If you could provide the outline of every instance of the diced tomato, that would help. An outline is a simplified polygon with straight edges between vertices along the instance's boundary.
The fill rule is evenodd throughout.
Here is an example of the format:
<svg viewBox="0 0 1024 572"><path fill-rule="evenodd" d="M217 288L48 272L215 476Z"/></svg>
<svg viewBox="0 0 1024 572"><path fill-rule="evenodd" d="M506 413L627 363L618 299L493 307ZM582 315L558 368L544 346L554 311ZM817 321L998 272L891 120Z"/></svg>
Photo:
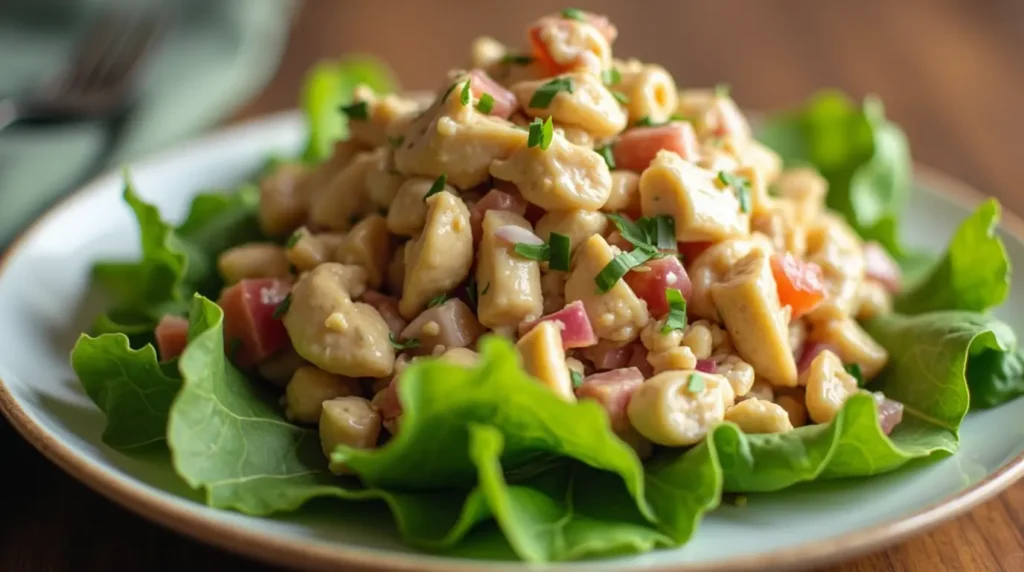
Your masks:
<svg viewBox="0 0 1024 572"><path fill-rule="evenodd" d="M902 288L902 270L882 245L876 242L869 242L864 245L863 250L866 276L881 283L890 293L898 293Z"/></svg>
<svg viewBox="0 0 1024 572"><path fill-rule="evenodd" d="M699 241L701 242L681 242L677 243L677 248L679 253L682 257L685 264L691 264L706 250L714 244L713 242Z"/></svg>
<svg viewBox="0 0 1024 572"><path fill-rule="evenodd" d="M290 290L290 283L277 279L245 279L224 290L218 302L224 312L224 331L226 347L232 360L240 367L247 367L255 364L287 345L288 335L281 320L273 315L277 307L286 297Z"/></svg>
<svg viewBox="0 0 1024 572"><path fill-rule="evenodd" d="M599 340L599 342L595 345L582 349L581 355L592 363L597 371L602 371L611 370L625 367L632 357L632 349L630 345L614 342L607 340Z"/></svg>
<svg viewBox="0 0 1024 572"><path fill-rule="evenodd" d="M373 307L380 313L391 332L398 336L404 330L408 323L400 314L398 308L399 300L376 291L368 290L362 296L361 301Z"/></svg>
<svg viewBox="0 0 1024 572"><path fill-rule="evenodd" d="M695 370L711 374L717 373L717 364L714 360L710 359L699 359L696 361Z"/></svg>
<svg viewBox="0 0 1024 572"><path fill-rule="evenodd" d="M666 296L666 290L670 288L679 290L685 299L689 297L692 291L692 284L685 269L677 257L670 255L649 261L640 267L632 270L626 274L624 279L626 283L635 294L647 303L648 310L653 317L661 317L668 313L669 305Z"/></svg>
<svg viewBox="0 0 1024 572"><path fill-rule="evenodd" d="M511 116L518 106L517 98L513 93L495 81L482 69L474 69L470 72L471 80L471 91L475 101L479 101L481 96L485 93L490 94L493 99L493 106L488 114L506 119Z"/></svg>
<svg viewBox="0 0 1024 572"><path fill-rule="evenodd" d="M640 173L648 167L660 150L671 151L688 160L697 160L699 149L696 134L689 122L672 122L668 124L651 127L634 127L623 132L613 147L614 157L617 168Z"/></svg>
<svg viewBox="0 0 1024 572"><path fill-rule="evenodd" d="M154 332L160 360L167 361L179 356L184 350L187 344L188 320L182 317L168 314L163 316L157 325Z"/></svg>
<svg viewBox="0 0 1024 572"><path fill-rule="evenodd" d="M520 336L524 335L542 321L553 321L559 326L563 348L567 349L589 347L597 344L598 340L591 323L587 315L582 302L577 300L570 303L560 310L544 316L537 320L521 324L519 328Z"/></svg>
<svg viewBox="0 0 1024 572"><path fill-rule="evenodd" d="M789 253L782 255L775 254L771 258L771 266L777 286L777 290L781 304L790 306L792 310L792 318L796 319L817 307L825 298L827 293L822 270L817 264L798 260Z"/></svg>
<svg viewBox="0 0 1024 572"><path fill-rule="evenodd" d="M575 62L557 62L552 56L549 48L543 37L542 31L546 29L557 28L564 30L575 24L574 20L567 19L560 16L547 16L540 19L529 28L528 33L532 54L545 72L549 75L556 75L571 69ZM617 36L617 30L606 16L583 12L584 22L597 30L609 44L613 43Z"/></svg>
<svg viewBox="0 0 1024 572"><path fill-rule="evenodd" d="M576 389L576 395L582 400L587 399L595 401L601 405L607 413L612 427L615 432L627 431L630 425L627 413L627 408L633 392L644 383L644 376L637 368L627 367L595 374L585 377L580 387Z"/></svg>
<svg viewBox="0 0 1024 572"><path fill-rule="evenodd" d="M649 352L640 342L634 342L631 347L631 351L630 358L627 363L627 367L635 368L646 378L652 377L655 374L653 368L647 359Z"/></svg>

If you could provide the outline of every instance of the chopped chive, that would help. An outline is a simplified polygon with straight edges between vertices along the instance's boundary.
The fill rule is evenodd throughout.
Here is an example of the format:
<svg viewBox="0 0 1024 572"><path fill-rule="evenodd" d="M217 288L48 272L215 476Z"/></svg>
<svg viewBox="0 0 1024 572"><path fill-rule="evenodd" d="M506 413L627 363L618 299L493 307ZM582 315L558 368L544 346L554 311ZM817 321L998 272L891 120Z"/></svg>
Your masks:
<svg viewBox="0 0 1024 572"><path fill-rule="evenodd" d="M426 194L424 195L423 200L426 201L430 197L434 195L443 191L446 185L447 179L446 174L442 174L436 179Z"/></svg>
<svg viewBox="0 0 1024 572"><path fill-rule="evenodd" d="M614 98L622 105L629 105L629 100L628 96L624 93L620 91L616 90L612 90L611 93Z"/></svg>
<svg viewBox="0 0 1024 572"><path fill-rule="evenodd" d="M366 101L360 101L349 105L341 107L341 111L347 116L349 120L367 120L369 116L368 105Z"/></svg>
<svg viewBox="0 0 1024 572"><path fill-rule="evenodd" d="M731 87L728 83L720 83L715 86L714 91L716 98L725 98L730 97Z"/></svg>
<svg viewBox="0 0 1024 572"><path fill-rule="evenodd" d="M688 118L678 113L674 113L669 116L668 122L692 121L691 118Z"/></svg>
<svg viewBox="0 0 1024 572"><path fill-rule="evenodd" d="M388 141L391 147L399 147L403 144L404 140L404 136L398 136L396 137L388 137Z"/></svg>
<svg viewBox="0 0 1024 572"><path fill-rule="evenodd" d="M844 365L845 371L851 375L857 382L858 387L862 387L865 385L865 381L863 375L860 365L855 362L848 364Z"/></svg>
<svg viewBox="0 0 1024 572"><path fill-rule="evenodd" d="M557 77L540 86L534 93L529 102L528 107L536 109L543 109L548 107L556 95L562 91L573 93L573 86L571 78L563 77Z"/></svg>
<svg viewBox="0 0 1024 572"><path fill-rule="evenodd" d="M657 125L649 115L641 118L634 123L635 126L646 127L656 126Z"/></svg>
<svg viewBox="0 0 1024 572"><path fill-rule="evenodd" d="M745 177L724 171L719 171L718 175L718 179L724 186L735 188L741 209L744 213L749 213L751 209L750 198L750 181Z"/></svg>
<svg viewBox="0 0 1024 572"><path fill-rule="evenodd" d="M304 233L300 230L296 230L291 234L287 240L286 245L286 249L290 249L294 248L301 239Z"/></svg>
<svg viewBox="0 0 1024 572"><path fill-rule="evenodd" d="M750 190L746 187L741 187L737 189L737 192L741 210L744 213L750 213L751 209L750 200Z"/></svg>
<svg viewBox="0 0 1024 572"><path fill-rule="evenodd" d="M469 105L471 100L471 78L467 78L466 82L464 84L460 94L460 100L463 105Z"/></svg>
<svg viewBox="0 0 1024 572"><path fill-rule="evenodd" d="M613 222L620 233L626 240L635 246L640 247L651 247L649 238L646 232L640 225L617 213L608 213L606 216Z"/></svg>
<svg viewBox="0 0 1024 572"><path fill-rule="evenodd" d="M427 304L427 308L432 308L443 304L450 298L447 293L443 293L429 300Z"/></svg>
<svg viewBox="0 0 1024 572"><path fill-rule="evenodd" d="M537 261L547 261L550 257L550 247L546 243L538 245L522 243L516 243L513 249L515 253L525 258Z"/></svg>
<svg viewBox="0 0 1024 572"><path fill-rule="evenodd" d="M581 373L575 370L570 370L570 375L573 387L578 389L582 385L584 377Z"/></svg>
<svg viewBox="0 0 1024 572"><path fill-rule="evenodd" d="M570 258L571 244L568 236L558 233L552 232L549 238L548 244L549 248L549 267L553 270L568 271L570 266Z"/></svg>
<svg viewBox="0 0 1024 572"><path fill-rule="evenodd" d="M533 56L528 55L518 54L507 54L501 58L502 63L518 65L527 65L531 64L534 60Z"/></svg>
<svg viewBox="0 0 1024 572"><path fill-rule="evenodd" d="M619 84L621 81L621 73L617 68L613 67L601 72L602 82L607 86L613 86Z"/></svg>
<svg viewBox="0 0 1024 572"><path fill-rule="evenodd" d="M553 137L553 124L550 116L545 120L541 122L540 118L536 118L530 123L527 145L529 147L535 147L539 146L542 150L546 150L551 144Z"/></svg>
<svg viewBox="0 0 1024 572"><path fill-rule="evenodd" d="M281 319L291 306L292 297L289 293L275 308L271 316L275 319Z"/></svg>
<svg viewBox="0 0 1024 572"><path fill-rule="evenodd" d="M410 338L404 341L399 340L393 332L389 334L389 341L394 348L400 350L412 349L420 346L420 340L417 338Z"/></svg>
<svg viewBox="0 0 1024 572"><path fill-rule="evenodd" d="M574 8L567 8L562 11L561 14L563 18L568 19L584 22L585 20L585 14L582 10Z"/></svg>
<svg viewBox="0 0 1024 572"><path fill-rule="evenodd" d="M628 273L631 269L641 265L655 256L657 252L649 246L640 246L629 252L621 253L613 258L598 274L594 279L599 293L605 293L612 289L618 281Z"/></svg>
<svg viewBox="0 0 1024 572"><path fill-rule="evenodd" d="M655 246L660 250L670 250L675 251L677 247L675 232L675 222L673 217L669 215L660 215L653 217L655 229L653 235Z"/></svg>
<svg viewBox="0 0 1024 572"><path fill-rule="evenodd" d="M484 286L484 288L480 291L480 295L484 295L489 291L490 283L489 283Z"/></svg>
<svg viewBox="0 0 1024 572"><path fill-rule="evenodd" d="M669 310L664 327L662 329L662 333L667 333L676 330L683 330L687 324L687 306L686 301L679 289L669 288L665 292L665 296L669 306Z"/></svg>
<svg viewBox="0 0 1024 572"><path fill-rule="evenodd" d="M705 384L704 380L702 376L696 373L691 373L687 381L687 389L690 393L695 394L703 391Z"/></svg>
<svg viewBox="0 0 1024 572"><path fill-rule="evenodd" d="M616 169L616 164L614 158L612 143L607 145L603 146L596 150L599 155L603 158L609 169Z"/></svg>
<svg viewBox="0 0 1024 572"><path fill-rule="evenodd" d="M492 111L494 103L494 99L492 95L488 93L483 93L480 98L475 108L481 112L481 113L488 114Z"/></svg>

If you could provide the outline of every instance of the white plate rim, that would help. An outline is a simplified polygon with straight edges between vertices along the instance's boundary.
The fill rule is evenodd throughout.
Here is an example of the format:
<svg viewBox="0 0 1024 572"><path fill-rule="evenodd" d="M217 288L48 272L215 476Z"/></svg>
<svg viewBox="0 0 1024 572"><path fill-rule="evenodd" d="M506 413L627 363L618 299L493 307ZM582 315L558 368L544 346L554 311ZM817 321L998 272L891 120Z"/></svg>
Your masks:
<svg viewBox="0 0 1024 572"><path fill-rule="evenodd" d="M19 433L53 463L90 488L136 514L183 535L241 555L287 566L323 570L345 569L372 572L466 572L519 571L538 568L521 563L467 561L462 565L451 560L431 564L407 555L378 550L352 551L337 545L308 544L298 540L277 537L260 530L234 526L206 518L187 507L188 499L173 500L160 496L139 481L110 472L93 463L32 420L0 378L0 410ZM805 543L789 548L708 563L646 564L641 567L648 572L748 572L821 566L887 547L957 516L1002 492L1024 475L1024 451L976 483L956 494L907 515L828 539ZM158 164L177 161L203 148L242 138L255 137L298 119L296 110L269 115L221 129L135 163L139 169ZM120 177L120 172L112 169L57 202L18 235L0 255L0 281L10 260L50 217L75 208L76 202L100 191ZM981 193L966 184L928 167L916 165L914 175L917 182L969 209L986 199ZM1024 241L1024 220L1005 210L1000 226ZM587 561L586 568L594 572L620 570L623 563L603 564L599 561ZM542 567L551 570L568 567L555 564Z"/></svg>

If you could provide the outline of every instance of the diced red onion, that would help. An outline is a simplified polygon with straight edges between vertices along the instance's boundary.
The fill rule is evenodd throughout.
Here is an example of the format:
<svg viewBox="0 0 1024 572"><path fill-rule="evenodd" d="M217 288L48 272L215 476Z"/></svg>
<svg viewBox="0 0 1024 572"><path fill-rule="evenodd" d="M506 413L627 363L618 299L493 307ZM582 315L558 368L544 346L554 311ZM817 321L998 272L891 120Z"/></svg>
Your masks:
<svg viewBox="0 0 1024 572"><path fill-rule="evenodd" d="M698 359L696 363L695 370L711 374L717 374L717 364L714 360L710 359Z"/></svg>
<svg viewBox="0 0 1024 572"><path fill-rule="evenodd" d="M874 392L872 395L876 403L879 423L884 434L889 435L894 428L902 421L904 406L900 402L886 398L882 392Z"/></svg>
<svg viewBox="0 0 1024 572"><path fill-rule="evenodd" d="M531 245L543 245L545 241L529 230L516 225L504 225L495 230L495 236L501 241L511 246L521 243Z"/></svg>

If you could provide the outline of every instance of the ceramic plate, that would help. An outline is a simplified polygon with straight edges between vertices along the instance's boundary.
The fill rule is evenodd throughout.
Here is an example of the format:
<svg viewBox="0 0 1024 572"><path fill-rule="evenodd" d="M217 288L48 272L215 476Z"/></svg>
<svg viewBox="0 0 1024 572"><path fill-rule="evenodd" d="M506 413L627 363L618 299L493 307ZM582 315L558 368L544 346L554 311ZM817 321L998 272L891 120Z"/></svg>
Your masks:
<svg viewBox="0 0 1024 572"><path fill-rule="evenodd" d="M399 542L387 513L375 505L317 501L294 515L269 520L208 508L176 477L166 456L129 457L105 446L100 437L105 419L81 390L68 363L69 349L100 309L89 288L89 269L96 259L136 257L138 230L121 198L120 174L111 172L54 208L13 244L0 265L0 405L17 429L55 463L103 494L150 519L198 539L248 555L291 566L328 569L464 571L469 570L525 570L525 565L454 559L416 553ZM970 414L961 429L962 445L956 456L876 477L799 486L780 493L750 496L746 508L725 506L706 517L693 540L683 548L603 561L552 565L548 569L596 572L630 570L759 570L818 565L890 544L961 512L1003 490L1024 472L1024 399L993 410ZM133 165L134 179L143 198L156 204L166 216L180 219L194 194L204 189L233 186L257 169L271 153L293 154L304 140L298 115L284 114L223 131L169 153ZM908 242L939 251L979 197L959 184L921 171L905 230ZM1024 268L1024 223L1007 215L1001 231L1014 267ZM1018 280L999 316L1024 333L1024 287Z"/></svg>

